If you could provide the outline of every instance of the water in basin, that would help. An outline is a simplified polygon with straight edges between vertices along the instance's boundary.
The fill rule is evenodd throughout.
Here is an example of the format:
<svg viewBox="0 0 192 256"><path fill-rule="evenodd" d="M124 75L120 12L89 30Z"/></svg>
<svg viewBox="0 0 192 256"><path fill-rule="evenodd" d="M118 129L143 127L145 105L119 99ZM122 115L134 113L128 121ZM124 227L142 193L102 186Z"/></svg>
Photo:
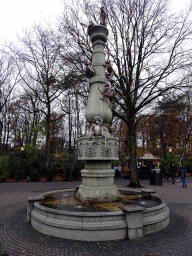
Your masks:
<svg viewBox="0 0 192 256"><path fill-rule="evenodd" d="M102 203L84 203L80 201L74 196L74 192L59 192L57 193L46 195L42 203L43 206L48 207L53 209L80 212L105 212L116 211L120 211L122 210L118 207L124 204L125 205L132 205L132 204L140 206L146 208L148 208L156 206L160 204L160 202L154 198L148 198L139 194L123 194L121 200L116 202Z"/></svg>

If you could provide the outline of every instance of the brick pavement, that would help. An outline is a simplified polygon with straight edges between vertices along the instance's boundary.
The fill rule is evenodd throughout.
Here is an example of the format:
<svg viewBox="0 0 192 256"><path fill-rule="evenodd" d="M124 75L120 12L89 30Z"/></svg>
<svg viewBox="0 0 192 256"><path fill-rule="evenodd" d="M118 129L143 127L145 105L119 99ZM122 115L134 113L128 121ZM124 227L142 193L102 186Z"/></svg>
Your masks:
<svg viewBox="0 0 192 256"><path fill-rule="evenodd" d="M164 180L163 186L150 186L148 180L141 180L142 187L154 189L160 197L162 197L168 204L171 215L171 222L167 228L159 232L145 236L141 239L130 241L126 239L122 240L99 242L84 242L57 238L44 235L33 229L30 224L26 223L26 207L27 197L51 190L75 187L82 182L60 182L28 183L0 183L0 242L2 245L2 249L6 250L11 255L15 256L19 255L32 256L56 255L67 256L75 255L79 256L90 255L94 256L99 255L108 255L112 256L120 255L143 256L181 256L192 255L192 176L186 179L188 184L187 188L182 188L180 180L173 186L170 181ZM121 179L115 181L117 186L125 188L130 181Z"/></svg>

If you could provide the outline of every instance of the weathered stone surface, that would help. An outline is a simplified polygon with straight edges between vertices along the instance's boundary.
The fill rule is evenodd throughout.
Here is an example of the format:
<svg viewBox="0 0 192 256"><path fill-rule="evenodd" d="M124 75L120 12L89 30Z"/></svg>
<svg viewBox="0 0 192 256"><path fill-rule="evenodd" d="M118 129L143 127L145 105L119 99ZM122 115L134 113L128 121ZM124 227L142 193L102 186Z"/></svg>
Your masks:
<svg viewBox="0 0 192 256"><path fill-rule="evenodd" d="M143 235L152 233L163 229L168 226L170 219L170 215L168 207L162 199L162 203L158 206L150 208L145 208L134 205L130 206L124 205L120 207L122 211L110 212L76 212L52 209L43 206L38 202L34 202L31 214L31 225L40 232L52 236L85 241L100 241L121 239L125 238L134 239L142 237ZM53 192L56 193L67 192L70 190L61 190ZM50 194L50 192L40 195L39 199ZM105 196L109 196L107 192ZM29 198L30 202L33 198Z"/></svg>
<svg viewBox="0 0 192 256"><path fill-rule="evenodd" d="M32 211L34 207L34 203L39 201L40 203L44 198L41 194L40 196L34 197L29 197L27 201L27 222L30 223L31 219L31 211Z"/></svg>
<svg viewBox="0 0 192 256"><path fill-rule="evenodd" d="M96 75L90 79L89 83L90 85L90 92L85 114L86 119L92 126L92 122L100 132L97 137L91 128L86 135L78 140L78 159L86 161L85 169L81 170L82 183L76 195L82 201L86 201L87 199L101 202L112 201L117 201L120 195L114 183L114 171L111 167L111 161L119 159L118 155L119 151L119 140L111 135L106 125L111 122L112 118L111 103L107 97L103 97L102 92L104 89L105 82L107 81L105 72L106 68L105 53L104 54L105 43L107 40L108 31L106 27L101 25L97 26L93 26L89 31L89 33L93 46L92 67L94 68ZM102 123L95 125L94 121L97 116Z"/></svg>
<svg viewBox="0 0 192 256"><path fill-rule="evenodd" d="M112 137L107 137L105 143L105 138L101 136L96 137L94 136L90 138L86 137L81 137L78 141L78 159L81 160L117 160L119 159L118 155L119 147L119 142L118 138Z"/></svg>
<svg viewBox="0 0 192 256"><path fill-rule="evenodd" d="M108 31L106 27L102 26L95 26L90 30L91 32L91 40L93 43L93 48L92 65L95 70L96 74L97 75L90 79L90 91L87 104L85 115L87 122L92 123L94 118L97 116L103 119L103 123L107 124L111 122L112 118L112 113L109 99L108 98L104 98L104 100L101 100L102 96L101 91L100 93L99 87L102 91L104 89L104 85L106 81L105 68L105 55L104 51L105 43L107 39Z"/></svg>
<svg viewBox="0 0 192 256"><path fill-rule="evenodd" d="M128 231L128 238L132 240L133 239L135 239L143 237L143 217L142 212L144 209L145 208L138 206L134 205L130 206L132 205L126 206L128 205L124 205L120 207L125 213L126 215L126 220Z"/></svg>
<svg viewBox="0 0 192 256"><path fill-rule="evenodd" d="M152 195L150 194L155 194L155 190L149 189L141 189L141 194L147 197L150 197Z"/></svg>
<svg viewBox="0 0 192 256"><path fill-rule="evenodd" d="M81 171L82 179L82 185L80 185L79 189L76 194L77 198L82 201L89 199L93 198L95 202L105 202L118 201L121 196L116 187L114 184L114 171L111 167L111 161L101 161L103 160L97 161L86 161L85 168Z"/></svg>

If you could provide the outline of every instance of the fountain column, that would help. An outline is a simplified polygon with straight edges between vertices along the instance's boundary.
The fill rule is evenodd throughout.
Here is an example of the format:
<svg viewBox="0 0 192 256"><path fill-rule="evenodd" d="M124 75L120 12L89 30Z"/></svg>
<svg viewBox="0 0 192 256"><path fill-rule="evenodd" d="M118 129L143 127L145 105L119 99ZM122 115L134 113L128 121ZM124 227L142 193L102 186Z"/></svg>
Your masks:
<svg viewBox="0 0 192 256"><path fill-rule="evenodd" d="M89 80L90 88L90 92L85 115L86 121L92 124L95 117L99 117L102 121L101 127L102 131L102 136L94 136L91 130L86 135L78 140L78 160L86 160L85 168L81 171L82 183L76 194L77 197L82 201L90 200L94 202L105 202L116 201L121 197L114 183L114 176L115 172L111 167L111 160L118 160L119 140L110 134L107 125L112 121L112 113L109 99L103 96L101 92L104 90L104 85L106 81L105 68L105 56L104 49L107 39L108 31L106 27L102 25L98 25L92 27L89 31L89 33L93 47L92 65L95 70L96 75Z"/></svg>

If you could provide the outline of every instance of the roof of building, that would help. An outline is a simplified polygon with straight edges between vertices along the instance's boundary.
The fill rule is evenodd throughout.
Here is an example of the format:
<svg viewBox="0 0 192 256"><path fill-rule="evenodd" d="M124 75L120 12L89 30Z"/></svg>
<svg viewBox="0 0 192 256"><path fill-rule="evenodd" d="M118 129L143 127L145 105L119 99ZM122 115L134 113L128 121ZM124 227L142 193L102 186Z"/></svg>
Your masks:
<svg viewBox="0 0 192 256"><path fill-rule="evenodd" d="M141 160L158 160L159 158L154 156L151 154L149 153L144 154L142 157L138 158Z"/></svg>

